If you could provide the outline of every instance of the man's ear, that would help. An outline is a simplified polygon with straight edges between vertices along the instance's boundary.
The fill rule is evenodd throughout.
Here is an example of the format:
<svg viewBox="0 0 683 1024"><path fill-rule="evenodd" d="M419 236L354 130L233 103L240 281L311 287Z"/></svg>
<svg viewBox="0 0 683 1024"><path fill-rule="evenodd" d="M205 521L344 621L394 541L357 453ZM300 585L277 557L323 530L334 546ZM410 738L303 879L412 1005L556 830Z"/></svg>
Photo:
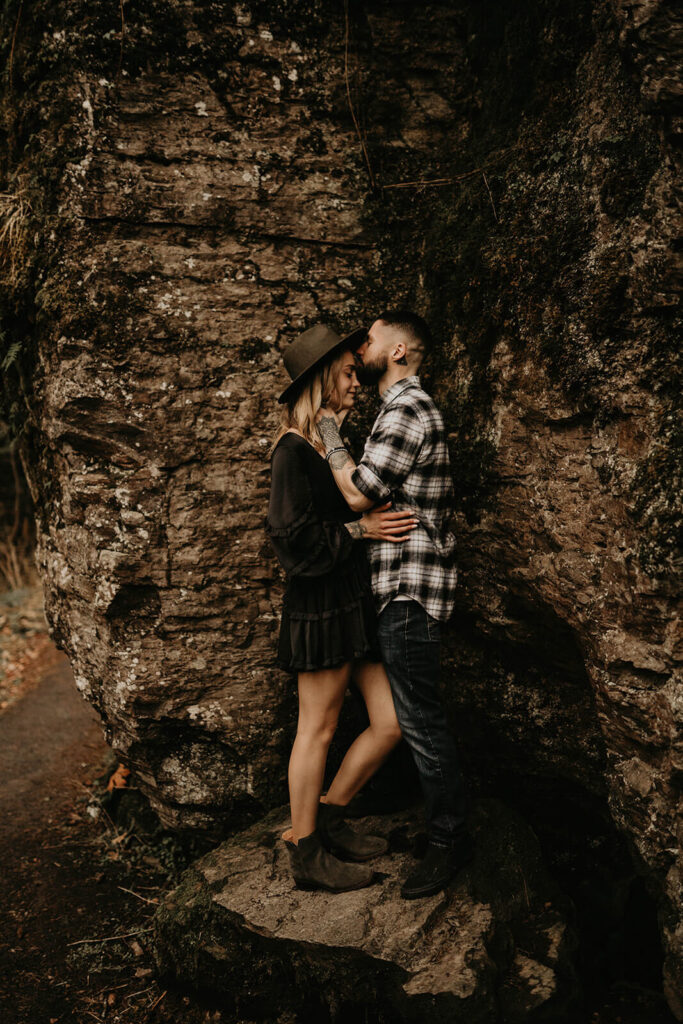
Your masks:
<svg viewBox="0 0 683 1024"><path fill-rule="evenodd" d="M392 357L398 365L407 365L406 351L406 345L402 342L398 342L395 347L392 353Z"/></svg>

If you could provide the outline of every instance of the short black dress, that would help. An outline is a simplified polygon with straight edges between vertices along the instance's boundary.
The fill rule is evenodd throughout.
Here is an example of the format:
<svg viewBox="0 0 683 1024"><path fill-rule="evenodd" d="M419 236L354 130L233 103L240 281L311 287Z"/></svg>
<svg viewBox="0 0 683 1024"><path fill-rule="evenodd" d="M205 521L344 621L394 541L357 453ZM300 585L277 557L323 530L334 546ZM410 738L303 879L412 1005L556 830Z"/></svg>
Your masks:
<svg viewBox="0 0 683 1024"><path fill-rule="evenodd" d="M289 432L283 435L274 449L271 467L271 489L266 531L287 578L276 663L288 671L308 671L338 667L353 659L380 660L377 632L377 619L370 581L369 566L362 542L353 539L343 524L361 518L346 505L327 462L302 436Z"/></svg>

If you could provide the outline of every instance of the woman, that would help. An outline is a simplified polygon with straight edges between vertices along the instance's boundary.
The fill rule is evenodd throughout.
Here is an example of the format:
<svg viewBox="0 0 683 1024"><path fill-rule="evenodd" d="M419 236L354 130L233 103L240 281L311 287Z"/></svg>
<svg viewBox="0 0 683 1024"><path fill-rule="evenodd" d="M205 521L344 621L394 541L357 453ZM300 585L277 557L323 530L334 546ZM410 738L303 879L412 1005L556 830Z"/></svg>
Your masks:
<svg viewBox="0 0 683 1024"><path fill-rule="evenodd" d="M299 719L289 766L289 785L292 821L291 833L284 835L294 878L298 888L321 888L337 893L371 884L374 871L360 863L387 851L387 842L380 837L359 835L344 822L344 807L369 779L401 738L388 680L380 661L376 633L376 618L367 562L360 538L402 541L416 524L411 514L375 510L360 517L349 509L335 484L316 431L316 414L322 406L332 407L344 417L354 405L357 384L353 343L362 341L363 330L343 339L329 328L319 324L294 340L283 357L292 382L278 398L285 406L281 427L272 452L271 492L266 529L287 577L278 652L279 666L298 673ZM369 726L351 745L325 797L321 798L326 759L346 691L352 676L367 706Z"/></svg>

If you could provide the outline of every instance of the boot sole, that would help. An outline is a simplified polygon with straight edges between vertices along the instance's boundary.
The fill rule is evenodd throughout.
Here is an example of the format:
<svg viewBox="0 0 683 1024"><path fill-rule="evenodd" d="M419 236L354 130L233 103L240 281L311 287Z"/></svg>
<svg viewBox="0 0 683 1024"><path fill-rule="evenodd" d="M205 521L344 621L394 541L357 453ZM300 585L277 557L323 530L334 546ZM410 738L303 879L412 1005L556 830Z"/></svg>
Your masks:
<svg viewBox="0 0 683 1024"><path fill-rule="evenodd" d="M403 899L410 900L429 897L447 889L450 883L451 879L437 886L431 886L423 890L406 892L401 889L401 895Z"/></svg>
<svg viewBox="0 0 683 1024"><path fill-rule="evenodd" d="M421 890L406 892L401 888L401 897L407 900L423 898L436 894L442 891L446 890L462 869L471 863L474 858L472 854L465 860L459 863L446 881L438 885L432 885Z"/></svg>
<svg viewBox="0 0 683 1024"><path fill-rule="evenodd" d="M323 884L295 881L295 886L298 890L305 891L326 891L332 893L343 893L358 890L370 886L375 881L372 876L368 881L358 885L349 886L344 888L335 888Z"/></svg>

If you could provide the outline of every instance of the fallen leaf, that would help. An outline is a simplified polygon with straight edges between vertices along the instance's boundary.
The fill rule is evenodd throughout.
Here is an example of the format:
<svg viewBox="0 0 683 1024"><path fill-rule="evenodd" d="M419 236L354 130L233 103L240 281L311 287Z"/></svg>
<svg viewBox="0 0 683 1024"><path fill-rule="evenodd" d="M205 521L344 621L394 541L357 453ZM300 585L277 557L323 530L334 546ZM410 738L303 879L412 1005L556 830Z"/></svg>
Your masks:
<svg viewBox="0 0 683 1024"><path fill-rule="evenodd" d="M123 764L119 764L116 770L109 779L107 786L107 791L110 792L118 788L125 788L127 785L127 781L130 774L130 769L126 768Z"/></svg>

